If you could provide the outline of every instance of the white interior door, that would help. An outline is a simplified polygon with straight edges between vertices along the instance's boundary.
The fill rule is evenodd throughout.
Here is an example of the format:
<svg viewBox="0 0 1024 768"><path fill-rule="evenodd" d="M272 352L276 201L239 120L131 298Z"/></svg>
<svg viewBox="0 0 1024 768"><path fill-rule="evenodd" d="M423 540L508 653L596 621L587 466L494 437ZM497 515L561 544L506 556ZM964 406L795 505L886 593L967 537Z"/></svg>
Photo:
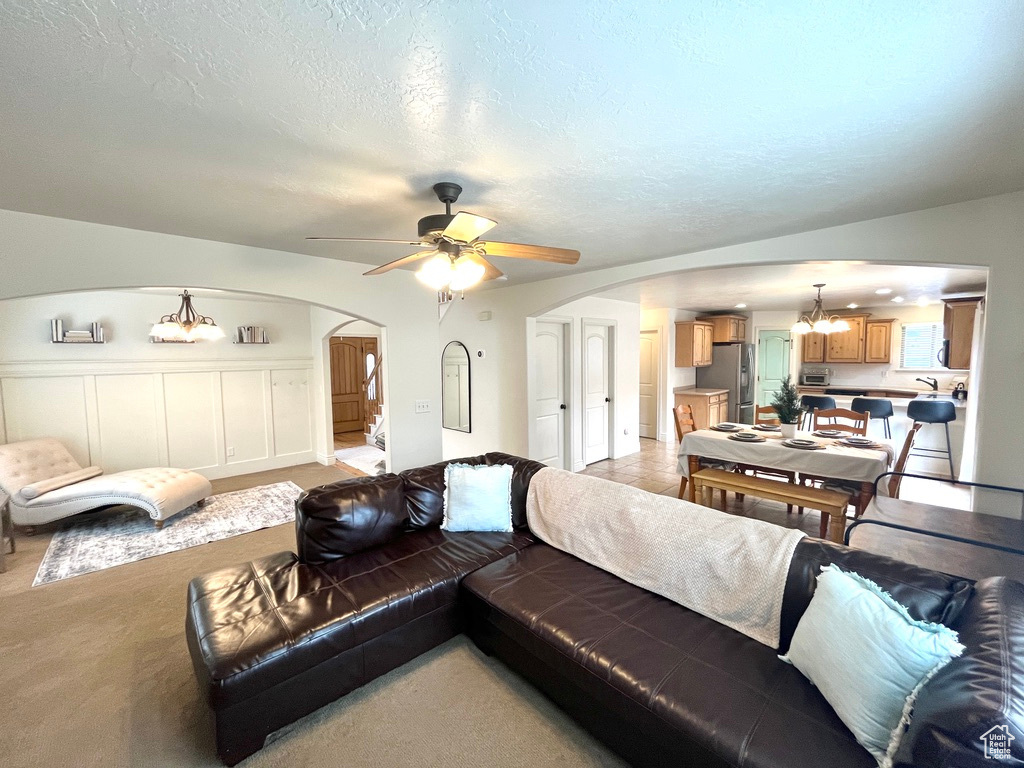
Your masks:
<svg viewBox="0 0 1024 768"><path fill-rule="evenodd" d="M583 440L584 464L589 464L609 458L610 406L610 381L609 326L583 323L583 389L584 393Z"/></svg>
<svg viewBox="0 0 1024 768"><path fill-rule="evenodd" d="M639 396L640 400L639 433L640 437L657 439L658 431L658 405L660 398L659 376L660 364L660 345L659 332L655 330L641 331L639 349L640 367Z"/></svg>
<svg viewBox="0 0 1024 768"><path fill-rule="evenodd" d="M782 381L790 372L790 360L791 338L789 331L772 330L758 332L758 351L756 404L760 406L770 405L775 394L781 387Z"/></svg>
<svg viewBox="0 0 1024 768"><path fill-rule="evenodd" d="M566 427L565 326L560 323L536 322L534 350L534 385L535 401L534 420L535 444L534 459L555 468L566 468Z"/></svg>

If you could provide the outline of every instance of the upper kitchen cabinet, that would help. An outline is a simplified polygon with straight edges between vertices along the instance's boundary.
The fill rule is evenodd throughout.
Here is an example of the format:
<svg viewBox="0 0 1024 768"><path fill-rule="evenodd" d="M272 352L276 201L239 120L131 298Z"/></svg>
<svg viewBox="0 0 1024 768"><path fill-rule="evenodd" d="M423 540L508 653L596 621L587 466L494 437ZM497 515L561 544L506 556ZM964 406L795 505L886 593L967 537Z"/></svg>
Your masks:
<svg viewBox="0 0 1024 768"><path fill-rule="evenodd" d="M826 336L822 334L810 332L803 336L803 349L802 360L806 363L823 363L825 360L825 354Z"/></svg>
<svg viewBox="0 0 1024 768"><path fill-rule="evenodd" d="M744 342L746 338L746 328L747 316L735 314L725 314L700 317L696 318L697 322L711 323L713 330L713 343L725 343Z"/></svg>
<svg viewBox="0 0 1024 768"><path fill-rule="evenodd" d="M939 361L948 369L966 370L970 368L972 343L976 311L981 299L976 297L974 298L946 300L943 319L944 333L944 345Z"/></svg>
<svg viewBox="0 0 1024 768"><path fill-rule="evenodd" d="M892 328L893 319L879 320L870 319L865 322L864 364L890 364L891 356Z"/></svg>
<svg viewBox="0 0 1024 768"><path fill-rule="evenodd" d="M866 316L843 315L850 327L849 331L829 334L825 346L825 362L832 363L859 363L864 362L864 336Z"/></svg>
<svg viewBox="0 0 1024 768"><path fill-rule="evenodd" d="M703 367L710 366L712 361L712 348L714 337L714 330L711 323L700 321L675 323L676 336L675 341L675 367Z"/></svg>

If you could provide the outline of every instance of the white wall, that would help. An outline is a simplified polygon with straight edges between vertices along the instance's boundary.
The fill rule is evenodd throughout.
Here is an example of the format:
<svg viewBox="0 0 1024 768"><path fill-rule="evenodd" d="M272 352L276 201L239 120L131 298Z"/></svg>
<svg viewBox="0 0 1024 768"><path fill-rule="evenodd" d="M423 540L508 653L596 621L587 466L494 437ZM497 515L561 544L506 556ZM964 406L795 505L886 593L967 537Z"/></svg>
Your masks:
<svg viewBox="0 0 1024 768"><path fill-rule="evenodd" d="M0 441L11 442L45 436L60 437L82 465L96 464L111 472L148 466L173 466L192 469L215 478L311 461L312 437L308 307L297 304L204 297L195 299L196 310L212 317L228 334L239 324L263 325L272 339L271 345L234 345L229 339L191 344L149 344L149 327L163 315L177 310L179 299L175 296L121 292L91 292L0 301ZM50 344L49 318L63 318L66 328L87 328L91 321L103 322L107 344Z"/></svg>
<svg viewBox="0 0 1024 768"><path fill-rule="evenodd" d="M446 315L441 327L441 348L451 340L461 341L469 349L471 363L472 411L472 433L443 430L444 458L452 458L505 449L511 436L521 426L502 416L506 408L521 409L524 426L527 418L525 403L504 402L501 407L495 409L495 396L506 397L507 380L525 378L532 382L532 361L526 351L526 339L532 339L536 319L519 318L523 329L519 337L524 341L524 361L522 365L502 351L509 339L499 336L505 317L481 320L478 315L467 315L468 301L455 303ZM614 366L611 455L615 458L639 451L639 350L640 308L634 303L590 297L561 306L550 314L553 319L569 321L572 330L566 352L569 362L569 430L573 467L582 469L582 327L584 319L612 321L615 325L613 346ZM527 444L518 454L530 455ZM531 397L530 392L523 392L523 398ZM484 358L477 354L484 350Z"/></svg>
<svg viewBox="0 0 1024 768"><path fill-rule="evenodd" d="M0 269L0 299L74 291L147 286L192 286L287 298L342 312L384 326L390 360L384 388L389 399L389 435L391 466L394 471L438 461L441 456L440 415L440 371L436 301L434 294L424 289L412 273L400 269L379 277L362 277L366 265L324 258L14 212L0 210ZM415 401L423 399L436 405L429 414L415 414Z"/></svg>
<svg viewBox="0 0 1024 768"><path fill-rule="evenodd" d="M986 363L972 374L972 387L986 394L978 407L977 478L985 482L1019 486L1023 480L1020 457L1024 452L1024 409L1020 408L1019 382L1024 381L1024 346L1020 340L1024 311L1024 193L1016 193L792 235L572 275L529 284L479 291L468 296L446 318L445 335L452 339L474 326L478 312L486 310L494 315L485 334L476 334L488 344L488 356L500 362L487 378L487 398L474 418L493 429L469 435L460 452L469 453L497 448L518 454L528 450L526 318L539 316L577 298L661 274L746 264L785 263L827 260L907 264L974 265L989 268L986 331L981 358Z"/></svg>
<svg viewBox="0 0 1024 768"><path fill-rule="evenodd" d="M664 373L661 385L661 404L659 410L658 439L665 442L674 442L676 438L672 412L675 403L673 389L680 387L691 387L696 385L696 367L675 367L675 323L693 320L698 313L677 309L650 309L641 312L641 330L659 330L661 341L661 368Z"/></svg>

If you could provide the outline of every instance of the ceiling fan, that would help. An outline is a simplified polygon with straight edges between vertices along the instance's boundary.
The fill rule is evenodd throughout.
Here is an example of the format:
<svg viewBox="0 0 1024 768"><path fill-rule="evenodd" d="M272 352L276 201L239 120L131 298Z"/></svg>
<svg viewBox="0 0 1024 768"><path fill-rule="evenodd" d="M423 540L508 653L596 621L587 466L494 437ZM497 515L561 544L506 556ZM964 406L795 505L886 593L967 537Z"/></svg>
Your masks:
<svg viewBox="0 0 1024 768"><path fill-rule="evenodd" d="M370 270L364 275L378 275L424 258L430 258L417 272L418 279L441 293L447 293L449 301L451 291L463 291L479 282L499 278L504 274L487 260L485 256L496 256L544 261L570 265L578 263L580 251L551 247L484 240L479 239L498 223L493 220L464 211L452 215L451 206L463 191L460 185L450 182L441 182L433 185L433 191L445 206L445 214L428 215L418 221L419 241L328 237L307 237L311 241L363 242L419 246L422 250Z"/></svg>

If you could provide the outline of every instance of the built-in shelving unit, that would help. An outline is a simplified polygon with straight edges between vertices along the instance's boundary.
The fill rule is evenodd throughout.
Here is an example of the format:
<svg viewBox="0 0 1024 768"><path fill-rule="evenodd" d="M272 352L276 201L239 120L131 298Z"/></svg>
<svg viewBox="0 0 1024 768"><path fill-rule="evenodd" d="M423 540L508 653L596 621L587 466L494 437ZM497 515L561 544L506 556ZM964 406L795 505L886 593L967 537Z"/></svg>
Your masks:
<svg viewBox="0 0 1024 768"><path fill-rule="evenodd" d="M96 344L101 344L105 343L104 329L100 323L96 322L91 323L89 330L65 330L61 319L54 319L50 321L51 343Z"/></svg>

